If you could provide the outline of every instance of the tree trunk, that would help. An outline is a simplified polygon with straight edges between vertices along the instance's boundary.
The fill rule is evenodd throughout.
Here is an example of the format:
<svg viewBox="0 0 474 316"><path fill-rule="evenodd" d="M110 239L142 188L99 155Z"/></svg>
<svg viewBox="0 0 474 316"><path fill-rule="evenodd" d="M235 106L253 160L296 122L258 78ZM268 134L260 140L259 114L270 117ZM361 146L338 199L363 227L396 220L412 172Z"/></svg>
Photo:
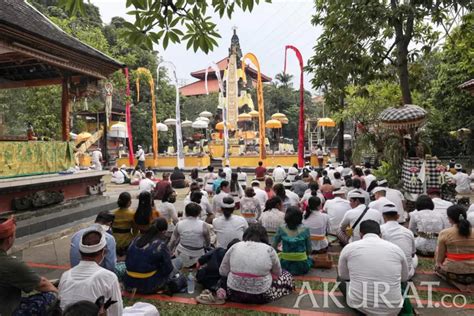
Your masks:
<svg viewBox="0 0 474 316"><path fill-rule="evenodd" d="M409 83L408 60L408 44L406 40L399 41L397 52L398 56L398 62L397 66L398 68L399 82L402 95L403 104L412 104L411 92L410 90Z"/></svg>
<svg viewBox="0 0 474 316"><path fill-rule="evenodd" d="M341 163L345 162L344 161L345 156L344 153L344 122L342 119L339 123L339 127L338 144L338 161ZM339 99L339 103L341 111L344 107L344 94L342 94Z"/></svg>

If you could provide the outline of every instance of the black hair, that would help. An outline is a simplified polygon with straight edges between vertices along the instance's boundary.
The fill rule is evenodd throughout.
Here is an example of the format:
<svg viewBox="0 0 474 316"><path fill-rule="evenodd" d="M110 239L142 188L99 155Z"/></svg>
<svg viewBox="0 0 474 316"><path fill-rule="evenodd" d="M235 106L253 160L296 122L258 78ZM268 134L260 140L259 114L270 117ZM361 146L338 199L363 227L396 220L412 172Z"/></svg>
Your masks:
<svg viewBox="0 0 474 316"><path fill-rule="evenodd" d="M222 190L223 187L227 187L229 186L229 182L227 180L223 180L220 184L220 189Z"/></svg>
<svg viewBox="0 0 474 316"><path fill-rule="evenodd" d="M152 212L152 198L151 193L147 191L144 191L139 194L138 200L139 198L138 206L135 213L134 218L135 223L141 225L147 225L150 223L150 219Z"/></svg>
<svg viewBox="0 0 474 316"><path fill-rule="evenodd" d="M361 204L365 204L365 198L361 198L357 197L358 198L351 197L353 198L349 198L349 200L353 200L357 201Z"/></svg>
<svg viewBox="0 0 474 316"><path fill-rule="evenodd" d="M265 179L265 186L268 187L273 187L274 182L272 178L270 177L269 177Z"/></svg>
<svg viewBox="0 0 474 316"><path fill-rule="evenodd" d="M115 219L115 215L110 213L107 211L102 211L96 216L95 223L105 224L109 223L113 223L113 222Z"/></svg>
<svg viewBox="0 0 474 316"><path fill-rule="evenodd" d="M87 231L89 232L85 232L81 238L82 244L90 246L99 244L102 237L101 233L97 231ZM93 258L97 257L100 253L102 253L104 249L100 249L99 251L92 253L84 253L81 251L79 251L81 255L81 257L86 258Z"/></svg>
<svg viewBox="0 0 474 316"><path fill-rule="evenodd" d="M196 203L190 203L186 205L185 209L185 213L187 217L196 217L200 215L201 211L202 210L200 205Z"/></svg>
<svg viewBox="0 0 474 316"><path fill-rule="evenodd" d="M191 179L196 180L198 178L199 172L197 168L193 168L195 169L192 169L190 174L191 178Z"/></svg>
<svg viewBox="0 0 474 316"><path fill-rule="evenodd" d="M294 162L293 167L298 169L298 165L299 164L295 163Z"/></svg>
<svg viewBox="0 0 474 316"><path fill-rule="evenodd" d="M166 232L168 228L168 224L166 219L163 217L159 217L153 221L150 227L142 236L137 239L136 246L140 248L141 248L148 244L154 240L159 238Z"/></svg>
<svg viewBox="0 0 474 316"><path fill-rule="evenodd" d="M170 197L176 192L173 190L171 190L167 192L166 191L162 198L162 203L169 202Z"/></svg>
<svg viewBox="0 0 474 316"><path fill-rule="evenodd" d="M207 169L209 172L213 172L214 171L214 167L210 165L209 165Z"/></svg>
<svg viewBox="0 0 474 316"><path fill-rule="evenodd" d="M274 196L266 201L265 205L264 212L270 210L274 208L276 208L277 205L282 203L282 199L277 196Z"/></svg>
<svg viewBox="0 0 474 316"><path fill-rule="evenodd" d="M322 170L321 174L323 177L328 175L328 174L327 170Z"/></svg>
<svg viewBox="0 0 474 316"><path fill-rule="evenodd" d="M247 197L251 197L255 196L255 192L253 188L254 187L247 187L245 190L245 196Z"/></svg>
<svg viewBox="0 0 474 316"><path fill-rule="evenodd" d="M355 168L354 169L355 176L356 174L357 176L361 177L363 176L363 172L361 168L357 167Z"/></svg>
<svg viewBox="0 0 474 316"><path fill-rule="evenodd" d="M417 199L415 203L415 208L419 211L426 209L433 210L434 208L434 204L431 198L427 195L420 195Z"/></svg>
<svg viewBox="0 0 474 316"><path fill-rule="evenodd" d="M263 164L262 160L261 162L260 160L258 163L259 166L262 166Z"/></svg>
<svg viewBox="0 0 474 316"><path fill-rule="evenodd" d="M364 170L364 174L367 175L371 174L370 168L369 170L368 168Z"/></svg>
<svg viewBox="0 0 474 316"><path fill-rule="evenodd" d="M470 237L471 233L471 224L467 219L467 213L464 207L460 205L451 205L447 210L447 215L457 226L458 230L458 234L462 236L467 238Z"/></svg>
<svg viewBox="0 0 474 316"><path fill-rule="evenodd" d="M352 181L352 186L356 189L360 189L361 187L361 180L358 178L353 178Z"/></svg>
<svg viewBox="0 0 474 316"><path fill-rule="evenodd" d="M278 197L283 201L287 198L286 194L286 190L283 184L279 183L273 186L273 190Z"/></svg>
<svg viewBox="0 0 474 316"><path fill-rule="evenodd" d="M303 178L299 175L296 175L295 177L295 181L301 180ZM305 175L309 175L307 174L309 173L305 172L303 173L303 177L305 177Z"/></svg>
<svg viewBox="0 0 474 316"><path fill-rule="evenodd" d="M153 172L152 171L148 171L145 173L145 177L147 178L151 178L153 176Z"/></svg>
<svg viewBox="0 0 474 316"><path fill-rule="evenodd" d="M242 172L241 167L237 167L236 171L238 172L236 173Z"/></svg>
<svg viewBox="0 0 474 316"><path fill-rule="evenodd" d="M234 207L228 207L222 206L221 208L225 219L229 219L233 213L234 211ZM233 204L234 202L233 198L231 197L226 197L222 199L223 204Z"/></svg>
<svg viewBox="0 0 474 316"><path fill-rule="evenodd" d="M323 176L323 184L327 184L331 185L331 181L329 177L325 176L324 178Z"/></svg>
<svg viewBox="0 0 474 316"><path fill-rule="evenodd" d="M316 196L313 196L309 198L307 207L306 208L304 216L304 219L306 219L311 215L312 211L317 211L319 208L321 204L321 200L320 198Z"/></svg>
<svg viewBox="0 0 474 316"><path fill-rule="evenodd" d="M345 186L348 187L353 187L353 182L351 178L347 179L345 181Z"/></svg>
<svg viewBox="0 0 474 316"><path fill-rule="evenodd" d="M284 219L287 226L290 230L295 230L302 223L303 217L303 216L299 208L294 206L289 206L286 211Z"/></svg>
<svg viewBox="0 0 474 316"><path fill-rule="evenodd" d="M238 192L239 190L238 175L237 173L233 173L231 174L230 191L233 192Z"/></svg>
<svg viewBox="0 0 474 316"><path fill-rule="evenodd" d="M265 228L259 223L254 223L256 224L251 224L245 231L243 235L243 241L249 241L258 242L262 243L269 244L269 241L267 232Z"/></svg>
<svg viewBox="0 0 474 316"><path fill-rule="evenodd" d="M316 182L311 182L310 181L309 186L310 191L318 191L319 187L318 183Z"/></svg>
<svg viewBox="0 0 474 316"><path fill-rule="evenodd" d="M84 301L79 301L69 305L66 307L62 314L64 316L95 316L99 315L100 310L99 306L98 306L92 302L83 300Z"/></svg>
<svg viewBox="0 0 474 316"><path fill-rule="evenodd" d="M190 192L196 191L200 191L200 188L198 183L196 182L192 182L190 185Z"/></svg>
<svg viewBox="0 0 474 316"><path fill-rule="evenodd" d="M334 178L339 180L341 177L341 176L340 172L337 172L337 171L333 174Z"/></svg>
<svg viewBox="0 0 474 316"><path fill-rule="evenodd" d="M363 234L374 233L372 234L380 235L381 233L380 227L379 223L373 220L365 220L360 223L360 233Z"/></svg>
<svg viewBox="0 0 474 316"><path fill-rule="evenodd" d="M130 202L131 202L131 196L129 192L122 192L119 196L117 202L119 208L124 208L128 207Z"/></svg>
<svg viewBox="0 0 474 316"><path fill-rule="evenodd" d="M195 203L200 204L202 199L203 193L200 191L192 191L190 195L190 201Z"/></svg>

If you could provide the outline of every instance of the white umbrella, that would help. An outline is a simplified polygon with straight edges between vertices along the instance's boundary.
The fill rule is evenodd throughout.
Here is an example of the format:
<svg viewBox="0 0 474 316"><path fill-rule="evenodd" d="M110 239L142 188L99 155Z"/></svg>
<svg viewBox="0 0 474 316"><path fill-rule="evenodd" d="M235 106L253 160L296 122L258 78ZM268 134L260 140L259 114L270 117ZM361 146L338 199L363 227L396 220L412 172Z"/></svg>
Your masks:
<svg viewBox="0 0 474 316"><path fill-rule="evenodd" d="M197 129L207 129L208 127L208 123L204 121L196 121L192 123L192 128Z"/></svg>
<svg viewBox="0 0 474 316"><path fill-rule="evenodd" d="M128 137L128 133L126 125L122 122L120 122L115 124L110 127L109 136L111 137L122 138L126 138Z"/></svg>
<svg viewBox="0 0 474 316"><path fill-rule="evenodd" d="M168 118L170 119L166 119L164 122L164 124L168 125L169 126L176 125L176 119L172 118Z"/></svg>
<svg viewBox="0 0 474 316"><path fill-rule="evenodd" d="M198 121L203 121L207 123L211 122L210 121L209 118L205 117L199 117L195 120Z"/></svg>
<svg viewBox="0 0 474 316"><path fill-rule="evenodd" d="M74 140L77 138L77 134L76 134L72 132L70 132L70 135L69 133L71 139Z"/></svg>
<svg viewBox="0 0 474 316"><path fill-rule="evenodd" d="M199 116L201 117L205 117L207 118L212 117L212 113L207 111L204 111L200 113Z"/></svg>
<svg viewBox="0 0 474 316"><path fill-rule="evenodd" d="M346 140L351 140L352 138L353 137L349 134L345 134L343 136L345 141Z"/></svg>
<svg viewBox="0 0 474 316"><path fill-rule="evenodd" d="M181 125L183 127L191 127L193 122L188 120L186 120L182 122Z"/></svg>
<svg viewBox="0 0 474 316"><path fill-rule="evenodd" d="M167 132L168 130L168 126L162 123L157 123L156 126L158 131L163 132Z"/></svg>

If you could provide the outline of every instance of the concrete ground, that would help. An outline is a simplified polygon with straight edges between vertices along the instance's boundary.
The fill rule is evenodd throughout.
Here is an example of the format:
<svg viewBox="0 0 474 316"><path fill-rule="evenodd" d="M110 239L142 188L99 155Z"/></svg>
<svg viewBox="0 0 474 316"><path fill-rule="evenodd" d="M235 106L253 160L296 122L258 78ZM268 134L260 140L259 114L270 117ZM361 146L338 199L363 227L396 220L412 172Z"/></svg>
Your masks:
<svg viewBox="0 0 474 316"><path fill-rule="evenodd" d="M177 314L183 314L218 315L226 312L220 308L228 309L230 314L242 314L255 313L321 315L352 314L351 310L346 307L341 292L335 291L335 299L343 305L339 306L333 300L329 299L328 304L324 305L324 297L323 292L325 281L330 290L333 286L338 273L334 265L330 270L312 269L309 274L295 278L297 291L291 295L266 305L259 306L230 303L220 307L207 306L202 311L197 308L194 298L201 292L198 286L194 295L186 294L180 294L170 297L158 295L143 297L136 297L128 301L130 304L137 300L146 300L159 306L162 315ZM69 245L71 236L75 230L74 229L41 244L27 248L13 254L28 263L38 273L50 279L58 279L64 271L69 268ZM421 296L425 301L427 295L426 288L419 282L428 281L439 281L432 298L439 304L442 295L449 295L454 296L460 294L456 289L445 282L438 279L432 272L433 259L422 258L418 273L413 280ZM420 313L426 315L442 315L447 313L455 315L474 315L474 297L467 295L466 304L463 308L444 308L440 305L436 308L416 307ZM126 191L131 192L133 199L132 207L136 207L138 191L136 186L108 184L106 194L115 200L121 192ZM176 210L182 210L184 197L189 189L177 189L178 197L176 204ZM298 300L300 287L311 287L311 293L314 299L307 295ZM337 245L332 247L330 251L333 256L335 265L337 265L337 258L341 248ZM89 218L87 223L92 223L94 218ZM82 228L85 224L77 225L77 229ZM309 293L308 288L301 293Z"/></svg>

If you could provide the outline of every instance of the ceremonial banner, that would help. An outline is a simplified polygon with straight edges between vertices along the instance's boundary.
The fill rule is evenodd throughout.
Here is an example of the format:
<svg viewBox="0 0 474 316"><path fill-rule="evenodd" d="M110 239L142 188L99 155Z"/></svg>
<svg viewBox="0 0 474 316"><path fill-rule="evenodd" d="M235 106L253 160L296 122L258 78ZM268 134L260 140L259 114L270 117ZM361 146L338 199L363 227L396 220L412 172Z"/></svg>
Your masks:
<svg viewBox="0 0 474 316"><path fill-rule="evenodd" d="M129 164L130 166L134 166L134 154L133 141L131 123L131 113L130 109L131 105L130 92L130 88L129 75L128 68L124 68L123 71L126 78L126 120L128 136L128 142L129 160Z"/></svg>
<svg viewBox="0 0 474 316"><path fill-rule="evenodd" d="M0 178L19 176L24 176L47 173L54 173L68 169L74 166L74 160L72 146L69 142L42 142L36 141L34 142L0 142Z"/></svg>
<svg viewBox="0 0 474 316"><path fill-rule="evenodd" d="M227 113L226 122L232 126L237 126L238 114L238 96L237 73L237 62L235 54L232 54L229 58L226 81L226 98L227 102L226 107Z"/></svg>

